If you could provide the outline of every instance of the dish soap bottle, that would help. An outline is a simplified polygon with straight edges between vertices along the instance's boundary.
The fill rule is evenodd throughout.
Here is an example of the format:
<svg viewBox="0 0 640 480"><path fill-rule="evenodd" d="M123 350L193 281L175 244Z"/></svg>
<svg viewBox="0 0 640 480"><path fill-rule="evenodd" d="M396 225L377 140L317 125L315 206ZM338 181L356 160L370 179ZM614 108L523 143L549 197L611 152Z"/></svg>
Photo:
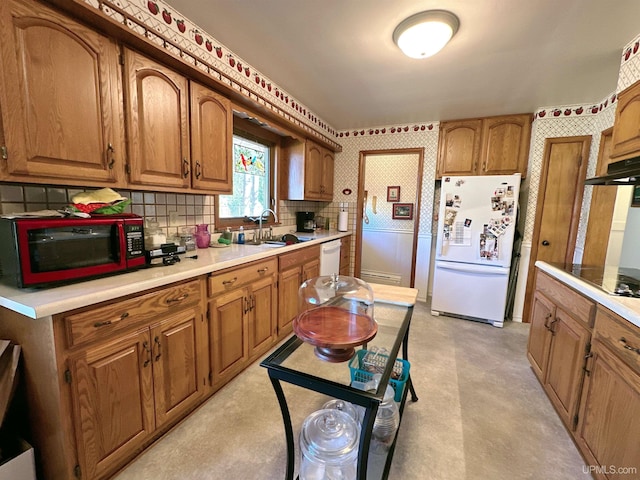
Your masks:
<svg viewBox="0 0 640 480"><path fill-rule="evenodd" d="M243 226L241 226L240 225L237 239L237 243L240 244L244 244L245 242L245 235Z"/></svg>

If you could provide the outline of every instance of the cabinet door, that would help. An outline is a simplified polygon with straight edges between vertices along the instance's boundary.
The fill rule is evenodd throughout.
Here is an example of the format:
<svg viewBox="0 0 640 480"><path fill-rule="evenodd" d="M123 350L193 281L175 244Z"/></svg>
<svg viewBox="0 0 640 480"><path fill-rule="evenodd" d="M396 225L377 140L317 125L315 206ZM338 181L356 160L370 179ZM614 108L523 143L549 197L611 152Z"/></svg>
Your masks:
<svg viewBox="0 0 640 480"><path fill-rule="evenodd" d="M322 199L323 164L323 151L320 146L310 141L307 141L305 147L305 172L304 176L305 190L305 199Z"/></svg>
<svg viewBox="0 0 640 480"><path fill-rule="evenodd" d="M638 442L638 433L640 429L640 376L596 339L592 349L593 359L587 366L591 373L586 377L580 414L580 419L577 434L577 441L589 464L622 467L634 467L640 471L640 442ZM623 479L631 476L612 472L607 475L595 475L600 479ZM635 476L637 472L630 475Z"/></svg>
<svg viewBox="0 0 640 480"><path fill-rule="evenodd" d="M512 116L491 117L483 120L482 139L482 147L480 160L480 174L487 175L504 175L516 173L521 173L523 177L526 175L531 127L531 115L510 115Z"/></svg>
<svg viewBox="0 0 640 480"><path fill-rule="evenodd" d="M128 149L130 182L135 184L181 188L188 188L190 184L191 170L189 148L188 109L188 82L185 77L133 51L125 49L125 88L128 143Z"/></svg>
<svg viewBox="0 0 640 480"><path fill-rule="evenodd" d="M619 94L614 123L612 139L611 157L615 159L618 157L628 157L634 154L640 153L640 82L637 82Z"/></svg>
<svg viewBox="0 0 640 480"><path fill-rule="evenodd" d="M154 430L154 416L151 345L147 328L118 338L99 347L90 348L69 360L72 374L71 389L72 393L75 431L80 467L85 478L101 477L106 472L132 455Z"/></svg>
<svg viewBox="0 0 640 480"><path fill-rule="evenodd" d="M122 182L124 170L124 133L122 125L122 100L119 87L118 47L114 42L36 2L25 3L5 0L0 8L2 27L0 31L0 101L5 142L7 149L6 173L10 179L28 175L28 181L44 182L64 179L65 183L86 185L107 183L111 185Z"/></svg>
<svg viewBox="0 0 640 480"><path fill-rule="evenodd" d="M238 289L218 297L209 303L211 359L212 363L213 385L217 386L226 382L243 369L247 361L248 342L247 331L247 320L246 315L248 311L249 303L246 289Z"/></svg>
<svg viewBox="0 0 640 480"><path fill-rule="evenodd" d="M308 280L320 276L319 263L319 259L310 261L304 264L302 268L302 281L301 283Z"/></svg>
<svg viewBox="0 0 640 480"><path fill-rule="evenodd" d="M204 394L208 372L204 373L206 366L206 348L202 349L202 338L207 334L204 332L202 315L199 308L192 308L172 315L151 327L151 334L154 382L154 392L156 423L157 428L178 418Z"/></svg>
<svg viewBox="0 0 640 480"><path fill-rule="evenodd" d="M527 355L533 370L540 381L544 384L551 340L550 325L554 319L555 307L553 303L540 293L536 292L532 302L530 334L529 334Z"/></svg>
<svg viewBox="0 0 640 480"><path fill-rule="evenodd" d="M334 167L334 156L333 152L327 149L323 149L322 174L322 183L321 187L323 199L329 201L333 200Z"/></svg>
<svg viewBox="0 0 640 480"><path fill-rule="evenodd" d="M302 282L302 271L300 267L294 267L283 271L279 273L278 296L278 334L280 338L285 334L291 332L292 328L291 323L298 313L298 289Z"/></svg>
<svg viewBox="0 0 640 480"><path fill-rule="evenodd" d="M558 306L555 315L555 322L551 325L552 337L549 353L549 360L545 386L550 399L555 406L561 418L571 430L575 429L574 417L577 412L580 391L584 374L585 357L590 337L589 331Z"/></svg>
<svg viewBox="0 0 640 480"><path fill-rule="evenodd" d="M341 240L342 241L340 253L340 275L348 276L350 272L350 265L351 243L351 235L346 237L342 237Z"/></svg>
<svg viewBox="0 0 640 480"><path fill-rule="evenodd" d="M438 158L438 177L448 175L475 175L477 171L480 149L481 132L482 128L482 121L478 119L476 120L465 120L441 123L440 128L440 136Z"/></svg>
<svg viewBox="0 0 640 480"><path fill-rule="evenodd" d="M275 281L273 275L252 283L250 290L251 312L249 316L249 356L254 357L264 352L272 345L276 329L277 301L277 294Z"/></svg>
<svg viewBox="0 0 640 480"><path fill-rule="evenodd" d="M230 100L197 83L191 82L190 87L191 108L190 112L191 130L191 150L192 184L193 188L219 193L232 193L232 148L233 118Z"/></svg>

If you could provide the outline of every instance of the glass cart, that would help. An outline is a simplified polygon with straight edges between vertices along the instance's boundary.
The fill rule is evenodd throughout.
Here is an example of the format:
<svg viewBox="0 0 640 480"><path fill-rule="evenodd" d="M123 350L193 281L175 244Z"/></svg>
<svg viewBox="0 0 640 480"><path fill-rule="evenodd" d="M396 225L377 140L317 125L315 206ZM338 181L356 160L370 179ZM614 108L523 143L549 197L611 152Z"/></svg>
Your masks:
<svg viewBox="0 0 640 480"><path fill-rule="evenodd" d="M388 356L376 391L363 391L351 385L349 362L332 363L321 360L315 355L313 346L303 342L294 335L261 363L267 370L281 409L284 424L287 447L287 457L286 480L293 480L295 459L295 441L289 409L280 381L284 381L316 392L347 401L365 408L365 412L361 427L358 463L358 480L375 479L387 479L394 451L396 441L395 438L386 456L382 461L369 461L369 448L375 419L379 406L383 399L400 347L402 347L402 358L408 361L408 342L409 328L413 311L413 305L399 305L384 303L375 299L375 318L378 324L378 334L371 340L370 345L386 349ZM409 374L402 391L399 408L401 417L409 391L413 402L418 399Z"/></svg>

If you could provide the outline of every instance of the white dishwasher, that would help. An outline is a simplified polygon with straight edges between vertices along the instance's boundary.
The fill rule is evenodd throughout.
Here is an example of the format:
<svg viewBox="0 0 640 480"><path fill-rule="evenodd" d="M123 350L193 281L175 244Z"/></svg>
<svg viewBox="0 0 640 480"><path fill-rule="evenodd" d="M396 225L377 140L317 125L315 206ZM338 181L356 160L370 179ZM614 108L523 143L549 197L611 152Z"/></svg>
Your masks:
<svg viewBox="0 0 640 480"><path fill-rule="evenodd" d="M338 239L321 244L320 263L320 276L327 276L333 274L333 273L338 274L340 269L340 258L341 240Z"/></svg>

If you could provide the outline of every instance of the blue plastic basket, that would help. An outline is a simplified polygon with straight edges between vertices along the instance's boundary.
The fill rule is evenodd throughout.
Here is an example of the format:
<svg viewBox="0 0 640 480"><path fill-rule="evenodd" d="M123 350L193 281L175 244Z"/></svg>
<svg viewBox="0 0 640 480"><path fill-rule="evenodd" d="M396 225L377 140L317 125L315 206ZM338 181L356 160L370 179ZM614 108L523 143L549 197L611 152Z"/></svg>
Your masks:
<svg viewBox="0 0 640 480"><path fill-rule="evenodd" d="M373 379L374 375L381 372L372 368L368 368L364 361L366 354L374 355L374 353L363 349L359 349L350 361L349 365L352 383L357 382L365 383ZM394 399L397 403L401 401L404 387L409 376L410 367L410 363L403 359L398 358L395 360L394 371L398 373L398 378L390 378L389 383L393 388L395 392ZM375 353L376 357L380 360L380 363L384 365L388 360L388 356L381 353Z"/></svg>

